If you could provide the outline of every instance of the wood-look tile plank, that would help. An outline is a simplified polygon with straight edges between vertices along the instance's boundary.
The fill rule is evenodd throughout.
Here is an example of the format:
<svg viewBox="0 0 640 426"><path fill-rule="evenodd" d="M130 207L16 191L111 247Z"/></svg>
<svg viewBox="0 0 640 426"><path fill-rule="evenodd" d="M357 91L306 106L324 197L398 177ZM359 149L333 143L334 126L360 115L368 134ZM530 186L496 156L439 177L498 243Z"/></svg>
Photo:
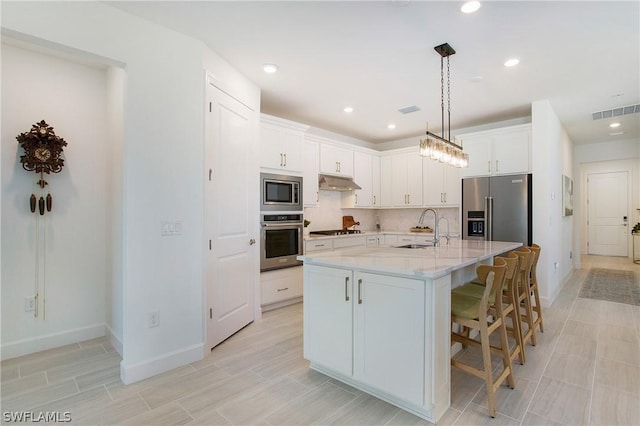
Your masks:
<svg viewBox="0 0 640 426"><path fill-rule="evenodd" d="M626 363L631 365L640 366L640 344L637 342L631 342L611 340L603 340L598 347L598 356L604 358Z"/></svg>
<svg viewBox="0 0 640 426"><path fill-rule="evenodd" d="M188 395L179 399L178 402L192 417L201 419L207 416L210 411L214 411L228 403L251 391L261 384L265 382L265 379L254 373L248 371L235 376L210 380L209 386L200 388L197 392L182 393Z"/></svg>
<svg viewBox="0 0 640 426"><path fill-rule="evenodd" d="M610 388L595 384L591 410L591 418L590 425L596 425L611 426L618 425L622 426L636 424L640 418L640 399L638 395Z"/></svg>
<svg viewBox="0 0 640 426"><path fill-rule="evenodd" d="M106 405L111 403L112 399L104 387L98 387L90 389L62 398L51 401L36 407L32 410L39 412L61 412L59 413L69 412L71 416L72 421L75 421L99 410Z"/></svg>
<svg viewBox="0 0 640 426"><path fill-rule="evenodd" d="M520 426L564 426L561 424L532 413L528 411Z"/></svg>
<svg viewBox="0 0 640 426"><path fill-rule="evenodd" d="M295 399L266 418L267 423L274 425L307 425L318 422L340 408L356 398L355 395L345 390L330 383L324 383L319 387L308 392Z"/></svg>
<svg viewBox="0 0 640 426"><path fill-rule="evenodd" d="M588 425L589 407L591 393L588 389L543 376L539 384L529 409L531 413L541 416L552 421L566 425Z"/></svg>
<svg viewBox="0 0 640 426"><path fill-rule="evenodd" d="M500 413L495 414L497 415L493 419L489 414L488 409L473 403L471 403L462 413L455 422L454 425L494 426L515 426L519 425L519 421L511 418Z"/></svg>
<svg viewBox="0 0 640 426"><path fill-rule="evenodd" d="M114 352L109 353L105 352L104 353L82 359L77 360L73 363L65 363L59 366L56 366L46 369L47 378L51 384L71 377L82 376L118 366L119 367L121 360L120 356Z"/></svg>
<svg viewBox="0 0 640 426"><path fill-rule="evenodd" d="M501 386L496 393L496 408L499 413L518 420L522 420L526 414L528 406L534 395L537 385L537 381L533 381L521 378L516 380L516 386L513 390L506 386ZM488 409L488 404L486 388L483 386L472 401L474 403Z"/></svg>
<svg viewBox="0 0 640 426"><path fill-rule="evenodd" d="M81 348L77 342L72 344L66 345L56 348L50 349L5 360L0 363L0 368L3 368L11 366L28 364L33 361L37 361L39 362L51 358L56 358L61 355L77 351Z"/></svg>
<svg viewBox="0 0 640 426"><path fill-rule="evenodd" d="M386 425L400 410L400 409L386 402L365 393L361 393L357 398L336 410L331 414L320 420L319 423L327 425Z"/></svg>
<svg viewBox="0 0 640 426"><path fill-rule="evenodd" d="M90 357L104 355L106 352L102 346L92 346L87 348L81 348L76 350L44 357L41 359L36 358L32 360L20 365L21 376L24 376L51 369L72 365L78 362L86 361Z"/></svg>
<svg viewBox="0 0 640 426"><path fill-rule="evenodd" d="M172 402L151 410L130 418L120 423L121 425L142 426L163 426L184 425L192 421L192 418L178 403Z"/></svg>
<svg viewBox="0 0 640 426"><path fill-rule="evenodd" d="M433 424L428 421L403 410L399 410L399 412L391 419L386 424L389 426L432 426ZM451 426L461 413L460 411L449 408L438 422L438 425L443 426Z"/></svg>
<svg viewBox="0 0 640 426"><path fill-rule="evenodd" d="M223 416L234 424L241 425L251 425L263 421L268 415L297 397L308 390L306 387L299 383L287 378L282 379L273 383L266 382L259 385L253 390L240 395L234 400L226 404L218 410Z"/></svg>
<svg viewBox="0 0 640 426"><path fill-rule="evenodd" d="M106 385L118 385L122 383L120 377L120 365L118 364L108 367L100 368L93 371L77 375L75 378L77 384L80 391L96 387L103 387Z"/></svg>
<svg viewBox="0 0 640 426"><path fill-rule="evenodd" d="M173 401L180 399L187 399L191 395L195 393L196 397L200 394L209 392L209 387L224 381L231 376L217 367L212 366L205 369L192 372L175 378L166 384L152 385L140 391L139 394L152 409Z"/></svg>
<svg viewBox="0 0 640 426"><path fill-rule="evenodd" d="M29 392L36 388L42 387L47 385L47 379L44 372L40 372L24 377L9 381L3 381L0 387L3 399L25 392Z"/></svg>
<svg viewBox="0 0 640 426"><path fill-rule="evenodd" d="M134 395L132 397L110 402L101 406L81 417L77 419L77 424L90 425L112 425L121 424L125 421L150 410L149 408L139 395Z"/></svg>
<svg viewBox="0 0 640 426"><path fill-rule="evenodd" d="M2 365L0 368L0 382L2 382L19 379L20 375L19 366L17 365Z"/></svg>
<svg viewBox="0 0 640 426"><path fill-rule="evenodd" d="M126 385L120 381L107 383L105 385L111 397L115 400L132 397L143 390L161 386L169 386L172 381L197 370L190 365L186 365L152 377L132 384Z"/></svg>
<svg viewBox="0 0 640 426"><path fill-rule="evenodd" d="M586 389L590 389L593 384L593 377L595 365L595 360L592 360L578 356L555 352L552 355L544 372L544 376L570 384L580 386Z"/></svg>
<svg viewBox="0 0 640 426"><path fill-rule="evenodd" d="M2 407L3 411L26 411L32 408L54 400L62 398L78 393L78 387L73 379L68 379L57 384L42 386L5 398L3 395L2 402Z"/></svg>
<svg viewBox="0 0 640 426"><path fill-rule="evenodd" d="M598 333L597 338L598 342L602 342L610 340L627 342L632 343L639 343L640 341L633 323L623 326L604 324L600 324L598 328Z"/></svg>
<svg viewBox="0 0 640 426"><path fill-rule="evenodd" d="M640 395L640 367L604 358L600 358L596 360L595 380L595 384L601 385L612 388Z"/></svg>

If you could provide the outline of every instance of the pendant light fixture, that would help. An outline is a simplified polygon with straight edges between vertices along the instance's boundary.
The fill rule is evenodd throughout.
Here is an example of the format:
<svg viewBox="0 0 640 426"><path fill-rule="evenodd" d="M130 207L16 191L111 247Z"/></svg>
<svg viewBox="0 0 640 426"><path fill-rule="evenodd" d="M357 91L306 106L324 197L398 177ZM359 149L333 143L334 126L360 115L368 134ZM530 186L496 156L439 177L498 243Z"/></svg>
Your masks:
<svg viewBox="0 0 640 426"><path fill-rule="evenodd" d="M451 111L450 104L450 56L456 53L454 49L447 43L434 47L434 48L441 56L441 121L442 137L430 132L427 126L426 133L426 137L420 141L420 155L457 167L467 167L469 158L468 154L464 152L462 147L455 142L450 140L450 115ZM447 138L445 138L444 105L444 59L447 58L447 91L448 131Z"/></svg>

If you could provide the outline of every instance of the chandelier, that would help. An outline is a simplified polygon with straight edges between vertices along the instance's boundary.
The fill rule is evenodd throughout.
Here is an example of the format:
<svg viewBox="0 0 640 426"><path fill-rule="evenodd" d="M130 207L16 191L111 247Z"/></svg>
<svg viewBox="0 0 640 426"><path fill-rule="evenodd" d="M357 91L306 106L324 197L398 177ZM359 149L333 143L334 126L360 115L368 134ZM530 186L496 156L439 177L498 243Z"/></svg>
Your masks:
<svg viewBox="0 0 640 426"><path fill-rule="evenodd" d="M457 52L447 43L434 47L433 49L441 55L441 119L442 137L430 132L427 125L426 133L426 137L420 141L420 155L460 168L467 167L469 158L468 154L464 152L462 147L456 143L455 137L453 143L450 139L450 114L451 110L450 105L450 64L449 57ZM444 107L444 58L447 57L447 84L448 138L445 138Z"/></svg>

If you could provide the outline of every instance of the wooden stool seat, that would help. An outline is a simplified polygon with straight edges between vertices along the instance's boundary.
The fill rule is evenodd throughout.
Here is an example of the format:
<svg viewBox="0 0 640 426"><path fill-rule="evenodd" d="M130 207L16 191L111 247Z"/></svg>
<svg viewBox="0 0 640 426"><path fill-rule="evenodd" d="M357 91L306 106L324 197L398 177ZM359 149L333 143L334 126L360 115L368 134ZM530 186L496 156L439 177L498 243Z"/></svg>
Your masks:
<svg viewBox="0 0 640 426"><path fill-rule="evenodd" d="M477 269L477 277L485 284L481 298L460 294L452 293L451 299L452 343L458 342L464 345L476 346L481 348L483 361L483 368L478 368L455 359L451 358L451 365L485 380L487 389L489 412L491 417L495 417L496 411L495 392L506 379L510 388L515 388L515 379L513 373L507 338L507 334L502 309L501 297L497 297L501 292L505 277L507 266L503 265L498 266L480 265ZM498 351L501 355L503 367L494 379L491 357L491 351ZM492 348L490 344L490 335L497 330L500 335L501 348ZM471 339L465 331L469 329L478 329L479 340ZM489 315L493 304L497 314L493 316L493 322L489 322ZM461 333L455 331L454 323L460 325L465 332Z"/></svg>

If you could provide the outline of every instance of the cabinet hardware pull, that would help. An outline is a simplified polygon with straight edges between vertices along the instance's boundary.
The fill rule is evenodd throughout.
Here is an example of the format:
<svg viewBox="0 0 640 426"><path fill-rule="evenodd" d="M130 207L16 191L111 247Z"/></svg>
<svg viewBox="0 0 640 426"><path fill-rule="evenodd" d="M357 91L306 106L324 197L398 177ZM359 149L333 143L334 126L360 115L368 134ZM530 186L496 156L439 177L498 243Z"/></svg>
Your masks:
<svg viewBox="0 0 640 426"><path fill-rule="evenodd" d="M277 289L277 292L284 291L288 290L290 288L286 287L285 288L281 288Z"/></svg>
<svg viewBox="0 0 640 426"><path fill-rule="evenodd" d="M496 160L496 172L499 172L499 160Z"/></svg>
<svg viewBox="0 0 640 426"><path fill-rule="evenodd" d="M283 167L283 155L284 154L280 153L280 167Z"/></svg>
<svg viewBox="0 0 640 426"><path fill-rule="evenodd" d="M322 244L317 244L316 247L323 247L326 245Z"/></svg>
<svg viewBox="0 0 640 426"><path fill-rule="evenodd" d="M348 288L349 277L345 277L345 301L349 301Z"/></svg>
<svg viewBox="0 0 640 426"><path fill-rule="evenodd" d="M376 202L376 197L374 194L373 199L373 204L376 205L377 201Z"/></svg>
<svg viewBox="0 0 640 426"><path fill-rule="evenodd" d="M491 172L491 165L489 160L488 163L488 172Z"/></svg>
<svg viewBox="0 0 640 426"><path fill-rule="evenodd" d="M443 193L444 197L444 203L447 203L447 193Z"/></svg>
<svg viewBox="0 0 640 426"><path fill-rule="evenodd" d="M288 166L287 165L287 155L286 153L282 154L284 155L284 167Z"/></svg>
<svg viewBox="0 0 640 426"><path fill-rule="evenodd" d="M410 204L410 194L408 194L407 197L407 204Z"/></svg>
<svg viewBox="0 0 640 426"><path fill-rule="evenodd" d="M358 202L358 196L359 195L355 194L355 203L357 206Z"/></svg>
<svg viewBox="0 0 640 426"><path fill-rule="evenodd" d="M361 289L362 283L362 279L359 279L358 282L358 304L362 304Z"/></svg>
<svg viewBox="0 0 640 426"><path fill-rule="evenodd" d="M319 202L319 192L316 192L316 202Z"/></svg>

